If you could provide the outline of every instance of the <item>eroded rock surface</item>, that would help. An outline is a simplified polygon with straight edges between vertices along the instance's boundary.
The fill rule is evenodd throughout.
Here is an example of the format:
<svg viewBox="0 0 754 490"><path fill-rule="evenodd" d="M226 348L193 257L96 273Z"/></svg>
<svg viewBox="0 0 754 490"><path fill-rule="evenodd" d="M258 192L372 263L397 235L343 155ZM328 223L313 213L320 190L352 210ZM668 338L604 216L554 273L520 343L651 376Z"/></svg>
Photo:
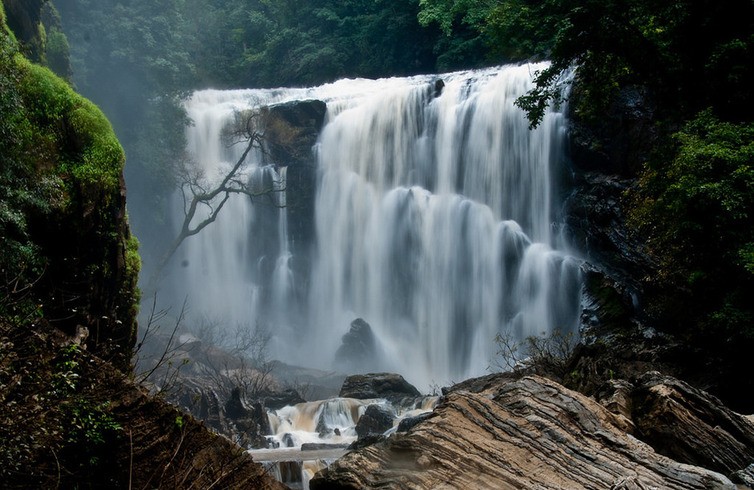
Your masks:
<svg viewBox="0 0 754 490"><path fill-rule="evenodd" d="M726 408L718 399L679 380L652 371L642 376L633 395L633 416L642 439L650 444L659 452L681 462L706 467L727 475L744 469L754 462L754 424L747 418Z"/></svg>
<svg viewBox="0 0 754 490"><path fill-rule="evenodd" d="M486 380L479 392L451 390L432 416L406 433L348 454L311 480L310 489L416 488L513 489L527 488L574 489L642 488L694 489L736 488L727 477L709 470L676 462L655 452L650 446L625 433L623 418L610 412L595 401L542 377L528 376L517 380L502 376Z"/></svg>

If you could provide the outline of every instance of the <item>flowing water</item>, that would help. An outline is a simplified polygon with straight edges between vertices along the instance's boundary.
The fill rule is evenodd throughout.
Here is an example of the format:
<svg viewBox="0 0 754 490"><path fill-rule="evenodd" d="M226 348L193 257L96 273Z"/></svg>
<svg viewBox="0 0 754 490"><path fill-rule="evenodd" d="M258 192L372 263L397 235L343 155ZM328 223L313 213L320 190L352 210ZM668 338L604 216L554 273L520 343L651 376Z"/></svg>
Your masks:
<svg viewBox="0 0 754 490"><path fill-rule="evenodd" d="M196 92L185 104L194 125L188 129L189 152L207 177L221 175L238 157L242 148L223 145L222 130L239 110L297 100L318 99L327 103L326 121L314 151L317 170L313 234L303 246L291 247L285 196L296 190L286 186L286 162L266 162L262 151L250 155L249 185L284 188L265 203L234 195L215 223L183 244L170 277L178 297L188 296L192 312L231 324L240 323L265 326L273 333L272 356L292 364L336 369L335 354L351 322L360 316L370 324L375 338L375 351L362 357L356 369L397 371L422 388L484 373L495 355L495 334L509 332L517 339L558 329L573 330L578 323L580 291L579 262L564 251L558 232L559 176L564 172L564 113L551 109L537 129L530 131L523 112L514 106L515 99L532 87L532 74L546 65L523 65L439 75L377 80L343 80L316 88Z"/></svg>

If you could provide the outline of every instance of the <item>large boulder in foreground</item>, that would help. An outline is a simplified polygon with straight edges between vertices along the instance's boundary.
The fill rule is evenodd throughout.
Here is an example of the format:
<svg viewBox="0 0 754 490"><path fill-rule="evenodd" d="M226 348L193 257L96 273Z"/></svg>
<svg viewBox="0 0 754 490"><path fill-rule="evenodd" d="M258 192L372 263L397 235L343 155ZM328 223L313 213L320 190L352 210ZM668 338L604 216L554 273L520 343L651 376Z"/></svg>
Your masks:
<svg viewBox="0 0 754 490"><path fill-rule="evenodd" d="M393 402L397 402L407 398L413 398L421 396L421 393L412 385L405 380L401 375L392 373L369 373L371 374L356 375L348 376L344 381L339 396L344 398L367 399L372 399L383 398Z"/></svg>
<svg viewBox="0 0 754 490"><path fill-rule="evenodd" d="M593 400L542 377L530 376L519 379L501 376L496 382L486 382L482 392L451 390L433 415L407 433L348 454L317 475L310 483L311 490L332 489L406 488L423 489L445 488L504 489L536 488L545 489L640 489L645 488L686 489L736 488L727 477L709 470L676 462L655 452L650 446L625 433L626 421L609 411Z"/></svg>

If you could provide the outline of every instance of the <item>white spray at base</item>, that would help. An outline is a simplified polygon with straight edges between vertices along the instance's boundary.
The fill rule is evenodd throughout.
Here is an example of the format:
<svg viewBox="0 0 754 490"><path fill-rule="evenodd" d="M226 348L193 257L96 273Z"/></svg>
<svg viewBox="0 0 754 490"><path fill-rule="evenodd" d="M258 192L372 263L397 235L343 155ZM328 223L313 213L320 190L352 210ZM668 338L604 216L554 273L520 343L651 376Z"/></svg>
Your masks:
<svg viewBox="0 0 754 490"><path fill-rule="evenodd" d="M359 316L370 323L378 348L349 369L395 371L422 388L485 373L496 352L495 334L510 331L515 338L577 328L581 284L578 261L562 251L557 222L557 178L563 164L565 122L562 112L549 110L538 128L530 131L524 113L514 105L515 99L532 87L533 73L547 65L523 65L439 75L377 80L343 80L316 88L196 92L186 105L194 124L189 130L190 151L208 174L219 173L234 162L239 149L229 150L221 144L220 129L232 120L234 111L295 100L318 99L327 103L327 118L316 147L318 174L315 200L315 235L308 257L291 257L285 210L234 196L214 224L184 243L172 277L177 298L187 293L192 311L229 323L265 324L274 335L271 356L291 364L333 369L335 354L351 322ZM262 153L251 156L258 171L284 186L281 161L265 167ZM296 258L311 264L306 277L296 277L289 263ZM294 284L305 284L305 297L292 294Z"/></svg>

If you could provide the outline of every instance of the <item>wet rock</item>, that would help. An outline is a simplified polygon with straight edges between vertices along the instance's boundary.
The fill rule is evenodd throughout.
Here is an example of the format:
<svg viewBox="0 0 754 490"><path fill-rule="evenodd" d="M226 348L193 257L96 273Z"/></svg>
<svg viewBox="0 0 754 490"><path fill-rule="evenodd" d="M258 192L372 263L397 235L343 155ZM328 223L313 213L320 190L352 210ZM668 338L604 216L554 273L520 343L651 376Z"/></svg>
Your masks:
<svg viewBox="0 0 754 490"><path fill-rule="evenodd" d="M326 104L319 100L303 100L274 105L265 109L265 145L274 163L283 166L311 164L313 160L313 154L312 150L323 124L326 111Z"/></svg>
<svg viewBox="0 0 754 490"><path fill-rule="evenodd" d="M288 433L285 433L282 438L282 444L286 447L290 448L295 447L295 443L292 434Z"/></svg>
<svg viewBox="0 0 754 490"><path fill-rule="evenodd" d="M374 404L368 406L364 414L359 419L356 425L355 430L359 439L363 438L369 435L377 435L382 434L392 427L395 418L393 412L383 406Z"/></svg>
<svg viewBox="0 0 754 490"><path fill-rule="evenodd" d="M344 365L347 370L359 370L368 369L368 366L373 365L377 354L376 347L376 341L370 325L363 318L358 318L351 323L349 331L342 338L342 343L336 352L335 357L336 361Z"/></svg>
<svg viewBox="0 0 754 490"><path fill-rule="evenodd" d="M354 375L350 376L345 379L341 388L339 397L362 399L370 399L383 398L393 402L397 402L407 398L413 398L421 396L420 392L412 385L405 380L401 375L392 373L370 373L372 374Z"/></svg>
<svg viewBox="0 0 754 490"><path fill-rule="evenodd" d="M383 434L372 434L361 438L359 438L348 446L348 450L354 450L363 448L383 441L387 439Z"/></svg>
<svg viewBox="0 0 754 490"><path fill-rule="evenodd" d="M397 428L397 432L406 432L425 420L426 420L432 416L432 412L427 412L416 416L403 418L399 423Z"/></svg>
<svg viewBox="0 0 754 490"><path fill-rule="evenodd" d="M500 377L481 393L458 390L450 391L431 417L406 434L398 434L382 442L352 451L318 474L310 483L311 490L331 489L408 488L421 489L444 488L448 489L587 488L632 488L694 489L735 488L730 480L716 472L676 462L655 452L652 448L622 431L617 417L595 401L542 377L526 376L519 379Z"/></svg>
<svg viewBox="0 0 754 490"><path fill-rule="evenodd" d="M287 389L279 392L265 391L258 395L257 398L268 410L277 410L286 406L292 406L297 404L307 402L295 389Z"/></svg>
<svg viewBox="0 0 754 490"><path fill-rule="evenodd" d="M445 85L445 82L441 79L437 79L434 83L434 92L433 94L435 98L439 97L442 93L444 89Z"/></svg>
<svg viewBox="0 0 754 490"><path fill-rule="evenodd" d="M301 451L314 451L318 450L341 449L349 448L349 444L338 444L316 443L305 443L301 445Z"/></svg>

